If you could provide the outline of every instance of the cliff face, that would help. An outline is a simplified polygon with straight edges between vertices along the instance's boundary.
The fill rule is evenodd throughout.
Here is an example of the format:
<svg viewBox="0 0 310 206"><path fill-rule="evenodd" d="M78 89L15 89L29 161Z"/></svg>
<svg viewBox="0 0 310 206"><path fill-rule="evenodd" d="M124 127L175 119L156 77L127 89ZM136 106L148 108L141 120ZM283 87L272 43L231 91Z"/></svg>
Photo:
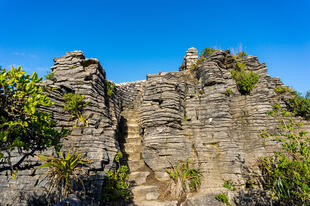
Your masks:
<svg viewBox="0 0 310 206"><path fill-rule="evenodd" d="M259 81L249 95L241 95L238 90L229 70L235 68L236 61L228 51L217 51L202 64L193 68L198 59L197 50L190 48L185 57L179 72L172 72L148 75L146 81L117 84L111 96L107 96L105 72L96 59L85 59L83 53L78 51L67 53L65 57L55 58L55 64L52 69L58 82L46 81L47 86L54 88L50 95L55 104L50 111L60 127L72 128L72 133L63 141L64 149L71 148L87 152L87 156L93 160L91 167L90 178L87 183L91 204L95 205L99 204L101 197L104 172L112 167L115 154L118 150L122 150L126 157L131 172L130 177L133 183L134 202L138 205L177 205L176 201L166 201L160 196L160 192L163 188L162 183L166 184L168 179L165 170L176 164L178 160L186 161L202 171L202 186L198 193L188 196L187 200L183 201L182 205L214 205L219 204L213 197L223 189L222 185L224 181L230 180L241 189L251 181L250 176L258 172L257 163L258 158L273 151L276 143L269 141L263 147L263 139L258 135L264 128L273 128L278 122L274 119L267 117L266 112L272 109L272 105L278 100L284 105L283 100L274 92L274 88L283 85L278 78L272 78L268 75L266 66L255 57L249 56L238 61L247 65L246 69L261 75ZM44 182L34 187L36 181L40 173L33 174L31 170L37 162L33 159L29 159L24 163L31 166L21 171L17 180L11 180L6 170L0 173L0 196L9 198L1 198L0 203L25 205L29 204L29 194L33 198L35 193L44 188ZM71 116L65 112L62 105L64 101L62 97L65 92L72 92L83 94L90 103L84 110L83 115L88 119L88 125L84 127L72 127L78 123L71 120ZM225 94L228 89L232 91L231 95ZM22 192L27 198L21 198ZM309 123L304 127L309 130Z"/></svg>
<svg viewBox="0 0 310 206"><path fill-rule="evenodd" d="M63 150L73 149L82 152L86 152L88 158L93 160L90 175L86 186L89 197L90 204L97 204L102 195L102 181L104 177L104 172L110 169L113 165L114 156L119 149L119 144L116 137L118 122L120 118L121 104L120 98L113 94L111 97L106 95L106 85L105 72L97 59L86 59L81 51L75 51L73 52L68 52L66 56L54 59L54 65L52 69L58 82L48 80L44 83L52 89L48 95L55 104L48 109L58 126L72 130L71 134L66 137L62 142ZM45 181L38 183L38 178L43 174L42 170L33 171L38 164L38 160L34 158L29 158L24 162L19 171L17 179L13 181L8 170L0 172L0 205L46 205L44 192L47 186ZM84 108L83 113L88 122L87 126L81 128L79 120L72 120L72 116L63 107L64 102L63 95L69 92L85 95L85 101L91 103ZM50 154L54 151L50 150L44 154ZM20 154L15 153L15 161Z"/></svg>
<svg viewBox="0 0 310 206"><path fill-rule="evenodd" d="M173 73L149 76L146 85L141 109L142 117L142 126L144 130L143 143L143 157L146 163L150 168L158 173L164 173L166 168L170 167L170 163L174 164L179 160L187 161L203 172L203 181L200 194L188 199L187 204L202 205L201 200L206 197L215 195L222 187L224 181L230 180L236 185L243 186L250 180L249 175L257 170L256 162L259 157L273 151L274 143L268 142L264 148L262 138L258 135L263 129L275 126L276 122L272 119L267 117L266 112L270 110L275 102L277 95L274 91L275 87L283 85L278 78L272 78L266 74L267 70L265 64L259 63L256 57L247 57L240 62L247 64L247 69L260 75L260 80L249 95L240 95L235 82L228 69L234 69L235 61L228 51L217 51L204 63L196 68ZM232 90L232 94L228 96L225 91L228 89ZM196 198L200 200L195 203Z"/></svg>

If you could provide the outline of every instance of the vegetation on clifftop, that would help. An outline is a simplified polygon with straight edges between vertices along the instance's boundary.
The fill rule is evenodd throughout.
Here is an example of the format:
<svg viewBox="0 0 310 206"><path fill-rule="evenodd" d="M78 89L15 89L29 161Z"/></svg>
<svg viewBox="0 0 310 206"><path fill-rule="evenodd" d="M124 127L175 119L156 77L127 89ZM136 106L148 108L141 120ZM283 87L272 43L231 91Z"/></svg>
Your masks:
<svg viewBox="0 0 310 206"><path fill-rule="evenodd" d="M193 66L193 68L196 68L207 60L216 50L217 49L211 48L206 48L202 50L198 60Z"/></svg>
<svg viewBox="0 0 310 206"><path fill-rule="evenodd" d="M232 70L230 71L233 78L236 82L239 91L242 95L246 95L250 94L251 91L259 80L260 76L251 71L247 71L243 69L239 69L241 70Z"/></svg>

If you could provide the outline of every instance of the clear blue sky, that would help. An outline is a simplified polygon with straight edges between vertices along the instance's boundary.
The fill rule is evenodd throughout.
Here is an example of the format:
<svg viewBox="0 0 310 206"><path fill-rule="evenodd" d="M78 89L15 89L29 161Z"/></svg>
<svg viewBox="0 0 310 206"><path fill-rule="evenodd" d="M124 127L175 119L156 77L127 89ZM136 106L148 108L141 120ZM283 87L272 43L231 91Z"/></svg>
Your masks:
<svg viewBox="0 0 310 206"><path fill-rule="evenodd" d="M107 72L107 77L116 82L132 81L145 79L146 73L177 71L183 59L186 49L193 46L201 50L206 47L215 47L223 49L238 48L241 43L248 54L258 56L260 61L266 63L271 76L279 76L284 83L304 93L310 88L310 0L259 0L255 1L243 0L223 0L219 1L211 0L192 1L174 0L113 0L83 0L0 0L1 19L0 48L0 65L7 67L9 65L21 65L29 73L34 71L42 75L46 74L49 69L53 64L53 57L62 56L68 51L82 50L87 57L98 58Z"/></svg>

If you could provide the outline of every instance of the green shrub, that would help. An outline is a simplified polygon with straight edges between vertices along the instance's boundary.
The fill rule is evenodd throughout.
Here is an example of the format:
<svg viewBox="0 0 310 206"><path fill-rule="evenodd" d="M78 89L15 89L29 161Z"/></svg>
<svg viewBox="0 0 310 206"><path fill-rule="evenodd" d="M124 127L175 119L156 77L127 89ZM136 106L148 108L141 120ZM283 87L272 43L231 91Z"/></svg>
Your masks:
<svg viewBox="0 0 310 206"><path fill-rule="evenodd" d="M7 153L9 155L4 159L2 159L3 163L8 164L14 179L15 177L15 172L23 161L30 155L34 155L36 151L41 151L54 146L56 150L60 150L60 140L68 133L63 128L60 132L54 129L55 123L51 118L51 114L39 109L43 107L49 107L53 104L44 92L48 91L46 87L42 85L42 78L39 78L35 72L31 76L22 71L22 67L16 68L12 67L8 71L4 68L0 70L0 154L0 159L4 157L3 153ZM13 166L10 154L15 149L24 154Z"/></svg>
<svg viewBox="0 0 310 206"><path fill-rule="evenodd" d="M217 195L216 194L216 199L221 202L225 203L226 205L231 206L231 203L230 205L229 199L226 194L222 193L221 193Z"/></svg>
<svg viewBox="0 0 310 206"><path fill-rule="evenodd" d="M290 88L286 86L279 86L274 89L274 90L277 94L290 93L294 91Z"/></svg>
<svg viewBox="0 0 310 206"><path fill-rule="evenodd" d="M231 181L232 180L230 180L226 181L223 185L223 187L229 190L234 191L235 189L232 184Z"/></svg>
<svg viewBox="0 0 310 206"><path fill-rule="evenodd" d="M128 167L120 164L120 158L122 158L122 153L120 152L119 151L115 157L115 160L117 164L118 168L115 170L111 170L106 172L106 175L104 187L103 202L105 203L113 201L122 200L129 200L131 197L131 193L129 187L130 186L128 182Z"/></svg>
<svg viewBox="0 0 310 206"><path fill-rule="evenodd" d="M106 95L110 97L111 97L114 91L115 85L112 81L106 80L105 79L105 83L106 87L105 86L106 90Z"/></svg>
<svg viewBox="0 0 310 206"><path fill-rule="evenodd" d="M201 54L198 60L193 66L193 68L196 68L207 60L216 50L217 49L210 48L206 48L202 50L201 53Z"/></svg>
<svg viewBox="0 0 310 206"><path fill-rule="evenodd" d="M241 70L244 70L246 68L246 64L242 63L237 61L236 63L237 67Z"/></svg>
<svg viewBox="0 0 310 206"><path fill-rule="evenodd" d="M73 190L72 186L72 182L79 182L83 187L83 182L80 177L86 175L86 170L82 167L87 167L91 160L81 157L85 154L76 152L71 153L70 149L67 153L58 152L59 157L47 156L41 155L35 156L44 163L40 166L35 169L43 168L47 168L47 170L44 174L45 178L43 178L48 180L49 187L48 194L55 193L60 193L60 199L67 197Z"/></svg>
<svg viewBox="0 0 310 206"><path fill-rule="evenodd" d="M226 89L225 94L227 96L231 96L233 92L232 91L231 89Z"/></svg>
<svg viewBox="0 0 310 206"><path fill-rule="evenodd" d="M206 48L202 50L201 53L201 57L207 58L211 56L216 50L217 49L211 48Z"/></svg>
<svg viewBox="0 0 310 206"><path fill-rule="evenodd" d="M242 95L245 95L250 94L251 91L259 80L260 76L259 75L249 71L246 71L243 69L239 70L232 70L230 71L234 80L235 80L239 91Z"/></svg>
<svg viewBox="0 0 310 206"><path fill-rule="evenodd" d="M277 126L273 132L262 132L261 135L264 138L270 138L271 140L279 142L280 149L272 154L261 158L261 165L264 183L263 184L265 190L270 191L274 199L278 200L281 205L310 205L310 143L310 138L305 131L301 131L302 124L295 121L291 113L281 108L280 104L276 104L272 111L268 112L268 114L277 118L280 124Z"/></svg>
<svg viewBox="0 0 310 206"><path fill-rule="evenodd" d="M86 102L84 101L85 97L84 95L69 93L67 93L63 95L63 97L65 100L65 104L63 104L65 110L69 111L71 114L73 119L78 118L78 119L82 124L83 122L83 126L85 126L87 125L87 121L85 117L82 115L83 111L83 108L89 104L89 102Z"/></svg>
<svg viewBox="0 0 310 206"><path fill-rule="evenodd" d="M50 72L48 73L44 76L45 78L54 82L58 81L57 80L54 76L54 72Z"/></svg>
<svg viewBox="0 0 310 206"><path fill-rule="evenodd" d="M301 96L295 95L296 96L292 96L288 101L289 107L291 111L292 111L295 116L300 116L307 120L310 120L310 99Z"/></svg>
<svg viewBox="0 0 310 206"><path fill-rule="evenodd" d="M197 169L193 169L189 168L189 164L181 161L179 162L178 162L176 166L172 166L172 169L167 169L166 171L174 182L175 186L175 197L179 197L186 193L196 191L200 188L201 182L201 172Z"/></svg>

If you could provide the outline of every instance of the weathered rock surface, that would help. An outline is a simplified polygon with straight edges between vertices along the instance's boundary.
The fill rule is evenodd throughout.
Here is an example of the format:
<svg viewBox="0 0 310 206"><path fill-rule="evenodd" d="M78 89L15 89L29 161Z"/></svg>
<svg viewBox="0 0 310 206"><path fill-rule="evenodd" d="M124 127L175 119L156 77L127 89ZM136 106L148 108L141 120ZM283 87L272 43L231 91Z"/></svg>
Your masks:
<svg viewBox="0 0 310 206"><path fill-rule="evenodd" d="M55 65L52 67L58 82L46 81L45 84L54 89L49 95L55 104L50 111L60 127L71 128L72 132L64 142L64 149L73 148L87 153L87 157L93 160L91 167L90 177L86 184L89 205L100 205L104 172L115 166L113 160L117 151L121 150L124 154L130 173L131 188L134 195L133 201L135 205L222 205L215 198L216 193L223 191L223 181L231 180L241 191L250 180L250 175L258 173L256 161L259 157L268 154L274 150L276 143L271 141L267 141L265 147L259 133L266 128L272 128L277 124L276 120L265 115L277 100L284 106L284 98L274 92L274 88L283 85L279 79L270 77L267 73L266 65L259 62L256 57L250 56L237 60L247 65L246 69L261 75L259 81L249 95L241 95L238 90L229 70L236 68L236 59L227 51L217 51L213 54L202 64L194 68L198 58L198 51L194 48L190 48L187 52L179 72L172 72L148 75L146 81L133 82L117 84L111 97L106 94L106 79L104 71L97 59L86 59L81 51L68 52L65 57L55 58ZM43 190L46 186L44 181L34 188L40 172L33 173L31 169L38 161L29 158L25 163L25 169L20 171L17 180L10 179L9 171L0 171L0 205L28 205L44 198ZM201 189L198 193L191 194L180 202L162 199L161 193L167 186L169 178L165 170L176 164L179 160L188 161L190 165L201 170L203 175ZM84 127L72 127L81 124L77 121L72 121L70 115L61 107L64 102L62 97L65 92L73 92L85 95L86 99L91 103L84 108L83 115L87 118L88 124ZM250 194L246 193L235 193L233 198L242 205L252 205L254 200L249 198ZM310 131L310 123L305 121L305 128ZM231 95L225 94L228 89L232 91Z"/></svg>
<svg viewBox="0 0 310 206"><path fill-rule="evenodd" d="M86 59L81 51L76 51L72 52L68 52L66 56L54 59L54 65L52 69L58 82L48 80L44 83L53 90L48 95L55 104L49 109L58 126L73 130L67 138L63 140L63 150L72 149L86 153L88 158L93 160L89 179L85 182L89 194L86 194L93 200L89 200L89 204L97 204L96 202L100 201L102 194L102 186L104 175L104 171L109 170L113 165L114 156L119 149L119 144L116 137L118 122L120 120L121 102L114 93L111 97L106 96L105 81L105 72L97 59ZM31 205L42 200L44 205L44 191L47 186L45 181L36 186L38 179L42 173L42 170L32 171L37 166L38 161L32 158L24 162L22 166L26 169L19 170L17 180L12 180L8 171L4 171L0 173L0 195L1 197L0 204L15 205ZM88 123L86 127L80 127L81 123L77 120L73 120L70 114L63 109L63 105L64 101L62 95L68 92L77 93L85 96L85 101L91 102L83 109L83 114L86 118ZM49 154L52 150L45 152Z"/></svg>
<svg viewBox="0 0 310 206"><path fill-rule="evenodd" d="M181 66L180 65L179 71L181 71L189 69L198 61L198 53L197 49L192 47L193 48L189 48L186 52L186 56L185 56Z"/></svg>

